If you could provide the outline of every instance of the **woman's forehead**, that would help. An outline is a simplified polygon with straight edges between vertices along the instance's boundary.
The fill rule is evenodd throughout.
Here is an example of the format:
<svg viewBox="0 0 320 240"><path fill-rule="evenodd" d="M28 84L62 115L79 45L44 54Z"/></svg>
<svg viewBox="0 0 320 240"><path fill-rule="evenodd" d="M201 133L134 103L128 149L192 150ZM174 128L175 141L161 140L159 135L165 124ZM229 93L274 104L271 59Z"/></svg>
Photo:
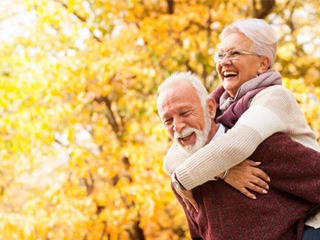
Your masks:
<svg viewBox="0 0 320 240"><path fill-rule="evenodd" d="M223 39L220 45L219 50L222 51L227 51L232 49L239 48L246 50L250 50L250 49L252 45L252 41L242 33L232 33Z"/></svg>

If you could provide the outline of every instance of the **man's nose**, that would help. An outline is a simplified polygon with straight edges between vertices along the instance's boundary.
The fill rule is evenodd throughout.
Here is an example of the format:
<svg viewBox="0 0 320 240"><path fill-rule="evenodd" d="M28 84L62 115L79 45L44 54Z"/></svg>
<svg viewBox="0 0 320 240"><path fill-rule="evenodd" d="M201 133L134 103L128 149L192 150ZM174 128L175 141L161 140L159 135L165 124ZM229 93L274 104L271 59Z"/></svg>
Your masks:
<svg viewBox="0 0 320 240"><path fill-rule="evenodd" d="M174 123L173 130L176 132L181 132L182 130L185 126L184 120L183 122L181 119L174 119Z"/></svg>

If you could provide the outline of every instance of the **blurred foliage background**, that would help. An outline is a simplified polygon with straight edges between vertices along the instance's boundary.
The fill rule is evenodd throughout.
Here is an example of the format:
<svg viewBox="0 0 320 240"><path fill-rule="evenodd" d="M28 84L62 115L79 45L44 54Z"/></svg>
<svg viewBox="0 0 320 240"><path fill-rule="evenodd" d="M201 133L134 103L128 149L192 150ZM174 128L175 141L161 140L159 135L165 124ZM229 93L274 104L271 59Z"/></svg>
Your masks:
<svg viewBox="0 0 320 240"><path fill-rule="evenodd" d="M0 4L1 13L0 24L0 133L0 239L133 239L144 240L188 239L187 225L181 209L171 192L169 179L162 170L162 161L170 142L159 120L155 103L157 86L173 71L192 71L199 75L210 92L219 85L212 54L217 49L220 33L224 26L239 18L260 17L272 24L280 39L275 68L283 75L285 85L293 91L308 122L319 138L320 130L320 17L318 0L188 0L2 0Z"/></svg>

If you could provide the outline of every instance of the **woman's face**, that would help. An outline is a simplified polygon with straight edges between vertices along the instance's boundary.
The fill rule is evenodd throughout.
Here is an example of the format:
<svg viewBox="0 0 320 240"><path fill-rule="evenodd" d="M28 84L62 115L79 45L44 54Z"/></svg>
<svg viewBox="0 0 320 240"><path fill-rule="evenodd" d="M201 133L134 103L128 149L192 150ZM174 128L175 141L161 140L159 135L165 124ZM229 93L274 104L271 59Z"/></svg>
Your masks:
<svg viewBox="0 0 320 240"><path fill-rule="evenodd" d="M236 94L240 86L245 82L250 80L256 76L261 65L261 60L259 56L255 55L241 55L239 59L235 60L231 60L226 57L225 56L221 62L217 63L216 68L223 85L224 89L228 92L230 96L234 97ZM225 38L221 43L219 51L223 53L227 52L233 49L240 49L252 52L253 49L251 40L244 35L240 33L233 33Z"/></svg>

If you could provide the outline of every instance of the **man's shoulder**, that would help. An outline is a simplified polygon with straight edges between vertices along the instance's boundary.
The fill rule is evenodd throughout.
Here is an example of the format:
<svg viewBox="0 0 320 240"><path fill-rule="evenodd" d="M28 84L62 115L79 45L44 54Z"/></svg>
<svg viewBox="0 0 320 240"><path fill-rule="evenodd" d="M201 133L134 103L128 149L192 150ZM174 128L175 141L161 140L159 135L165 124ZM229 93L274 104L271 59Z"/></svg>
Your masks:
<svg viewBox="0 0 320 240"><path fill-rule="evenodd" d="M264 150L276 153L276 152L290 156L290 157L295 156L308 156L313 155L311 156L318 158L316 159L320 159L320 153L315 150L303 145L300 143L291 139L288 135L284 133L279 132L272 135L263 141L260 145L257 150Z"/></svg>

